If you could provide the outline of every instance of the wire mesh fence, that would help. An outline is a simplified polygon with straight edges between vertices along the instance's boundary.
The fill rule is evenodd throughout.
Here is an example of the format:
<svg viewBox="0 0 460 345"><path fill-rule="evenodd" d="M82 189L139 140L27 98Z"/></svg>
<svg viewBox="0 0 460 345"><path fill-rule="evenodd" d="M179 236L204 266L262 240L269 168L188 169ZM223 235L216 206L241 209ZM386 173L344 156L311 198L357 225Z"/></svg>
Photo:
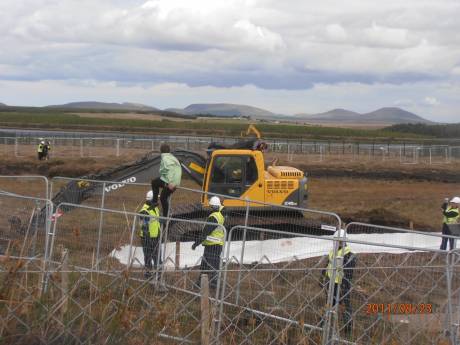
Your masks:
<svg viewBox="0 0 460 345"><path fill-rule="evenodd" d="M45 256L47 249L47 241L48 231L50 224L50 217L52 210L52 204L49 200L19 195L10 193L0 192L0 205L3 217L0 217L0 249L2 255L11 255L23 257Z"/></svg>
<svg viewBox="0 0 460 345"><path fill-rule="evenodd" d="M276 139L267 139L269 150L291 161L301 158L312 162L335 161L385 161L406 164L447 164L460 159L460 146L448 145L401 143L403 144L378 142L366 143L355 142L319 141ZM51 146L50 157L91 157L95 158L108 156L135 155L141 155L153 151L158 151L161 143L167 141L172 149L184 149L200 152L204 152L212 141L226 146L234 144L242 138L222 137L204 137L173 136L169 137L153 137L149 138L123 137L50 137L45 139L49 141ZM37 155L37 146L42 138L30 137L0 137L0 152L7 156L25 157Z"/></svg>
<svg viewBox="0 0 460 345"><path fill-rule="evenodd" d="M33 175L29 176L25 175L0 175L0 192L7 193L22 195L26 195L39 198L45 199L49 199L49 186L50 188L49 180L45 176L37 175Z"/></svg>
<svg viewBox="0 0 460 345"><path fill-rule="evenodd" d="M0 337L5 344L137 344L141 343L174 344L204 343L221 344L457 344L460 309L459 250L446 252L437 249L442 235L360 223L350 223L346 229L349 234L333 235L342 227L340 218L331 213L287 207L269 210L263 223L252 221L251 212L258 208L253 201L244 201L251 211L242 215L225 213L227 233L218 254L203 247L203 229L210 211L203 208L202 217L174 217L190 201L200 202L206 194L185 188L174 193L171 217L148 217L148 221L159 219L158 251L145 252L149 245L139 236L146 217L137 213L141 206L135 205L135 211L100 208L102 193L93 206L64 203L53 208L49 201L10 193L0 193L2 214L17 217L26 229L18 231L6 217L0 220L1 236L11 242L0 252ZM301 232L293 228L277 229L276 224L290 224L279 215L281 210L291 212L292 223L303 221ZM126 188L140 188L132 200L143 201L146 186L126 184ZM35 221L37 214L43 214L54 223ZM200 277L205 271L210 281L202 285ZM146 256L152 258L152 268L146 269ZM299 219L292 217L293 210L300 214ZM211 257L218 260L211 263L204 259ZM175 228L183 229L180 234L175 233Z"/></svg>
<svg viewBox="0 0 460 345"><path fill-rule="evenodd" d="M447 274L458 262L447 263L448 252L407 245L405 240L399 239L398 245L384 244L347 238L346 244L351 250L355 263L351 266L347 265L347 256L339 250L345 246L344 242L331 236L297 235L293 238L287 233L267 229L245 228L249 232L269 232L274 240L247 242L234 241L232 237L234 229L230 231L226 258L221 335L231 330L236 343L270 344L289 343L329 344L343 343L364 344L447 344L459 317L454 314L449 316L449 308L459 308L450 304L453 299L448 297L448 284L457 298L459 284L453 274ZM234 254L235 247L242 251L245 246L250 256L241 268L238 255ZM338 281L327 273L329 269L334 270L337 277L344 271ZM452 336L450 340L454 345L458 339ZM241 325L251 325L251 332ZM237 278L242 271L242 279Z"/></svg>

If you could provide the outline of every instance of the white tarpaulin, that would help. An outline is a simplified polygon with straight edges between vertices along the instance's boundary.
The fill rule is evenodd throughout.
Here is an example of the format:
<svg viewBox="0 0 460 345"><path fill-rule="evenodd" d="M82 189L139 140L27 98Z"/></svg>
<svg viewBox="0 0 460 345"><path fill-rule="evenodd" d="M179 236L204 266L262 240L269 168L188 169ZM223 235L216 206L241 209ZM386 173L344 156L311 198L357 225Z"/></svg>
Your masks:
<svg viewBox="0 0 460 345"><path fill-rule="evenodd" d="M331 240L332 236L326 236L322 239L299 237L259 241L246 241L243 263L250 264L258 262L270 263L277 263L291 260L294 258L303 259L325 255L332 249L333 244ZM385 233L383 234L350 234L346 236L350 240L371 242L386 245L394 245L412 247L423 249L439 249L441 238L419 234L407 233ZM181 242L179 252L180 268L198 266L204 248L200 245L195 251L191 249L193 242ZM374 253L378 252L401 253L411 251L404 249L385 247L374 245L349 243L354 253ZM128 244L112 251L110 255L126 265L128 261L130 249ZM168 243L166 247L166 266L173 268L176 255L176 243ZM142 247L132 246L133 267L142 267L144 262ZM242 241L232 241L230 248L230 258L235 257L239 262L241 255Z"/></svg>

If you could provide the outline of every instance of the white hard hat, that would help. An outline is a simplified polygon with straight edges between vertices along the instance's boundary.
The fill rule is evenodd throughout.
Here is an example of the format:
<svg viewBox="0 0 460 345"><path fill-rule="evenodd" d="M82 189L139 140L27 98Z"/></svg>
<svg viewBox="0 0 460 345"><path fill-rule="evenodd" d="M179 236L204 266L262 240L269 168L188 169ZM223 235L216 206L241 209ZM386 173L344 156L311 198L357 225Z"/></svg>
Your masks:
<svg viewBox="0 0 460 345"><path fill-rule="evenodd" d="M153 198L153 193L151 190L147 192L146 196L146 200L151 201Z"/></svg>
<svg viewBox="0 0 460 345"><path fill-rule="evenodd" d="M453 203L460 204L460 197L455 197L451 199L450 202Z"/></svg>
<svg viewBox="0 0 460 345"><path fill-rule="evenodd" d="M209 201L209 205L215 207L219 207L221 206L221 202L219 197L215 196L211 197Z"/></svg>
<svg viewBox="0 0 460 345"><path fill-rule="evenodd" d="M42 139L41 144L45 144L45 141L43 140Z"/></svg>

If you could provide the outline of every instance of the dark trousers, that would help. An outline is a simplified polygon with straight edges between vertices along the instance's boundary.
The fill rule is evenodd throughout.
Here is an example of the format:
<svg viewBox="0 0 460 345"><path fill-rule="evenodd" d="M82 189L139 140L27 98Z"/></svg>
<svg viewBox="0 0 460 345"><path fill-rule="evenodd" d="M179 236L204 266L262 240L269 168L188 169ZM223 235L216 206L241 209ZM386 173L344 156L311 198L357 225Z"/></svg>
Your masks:
<svg viewBox="0 0 460 345"><path fill-rule="evenodd" d="M449 238L443 237L442 240L440 247L441 250L446 250L447 248L447 242L449 242L450 251L451 250L452 250L454 246L454 240L453 238ZM447 235L452 235L447 225L448 224L443 223L442 230L442 234Z"/></svg>
<svg viewBox="0 0 460 345"><path fill-rule="evenodd" d="M45 157L43 152L38 152L38 160L43 160L44 156Z"/></svg>
<svg viewBox="0 0 460 345"><path fill-rule="evenodd" d="M170 188L167 188L167 184L162 180L158 178L151 181L151 185L153 194L153 200L154 202L158 202L158 197L159 189L162 188L160 198L162 209L162 214L165 218L166 217L168 216L169 208L169 198L170 196L173 192L168 189Z"/></svg>
<svg viewBox="0 0 460 345"><path fill-rule="evenodd" d="M144 258L144 264L147 271L150 271L152 268L152 260L154 263L153 268L157 269L160 263L160 244L159 237L153 238L147 236L145 237L141 237L142 244L143 248Z"/></svg>
<svg viewBox="0 0 460 345"><path fill-rule="evenodd" d="M345 312L342 315L343 327L346 333L351 333L353 327L352 312L352 308L350 294L351 287L350 287L349 283L342 282L340 289L340 294L338 302L339 304L343 304L345 308ZM333 306L337 305L337 290L340 284L334 283L334 291Z"/></svg>
<svg viewBox="0 0 460 345"><path fill-rule="evenodd" d="M205 247L200 267L201 273L199 279L201 278L201 274L207 274L209 279L209 286L213 288L217 288L217 271L219 270L220 262L220 257L222 250L222 245L208 245L203 247Z"/></svg>

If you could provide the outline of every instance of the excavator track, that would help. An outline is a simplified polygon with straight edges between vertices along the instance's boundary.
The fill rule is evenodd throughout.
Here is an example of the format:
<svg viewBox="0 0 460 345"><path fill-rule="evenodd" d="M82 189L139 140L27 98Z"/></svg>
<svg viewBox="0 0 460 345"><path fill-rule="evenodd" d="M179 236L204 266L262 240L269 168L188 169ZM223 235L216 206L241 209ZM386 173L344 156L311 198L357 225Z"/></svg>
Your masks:
<svg viewBox="0 0 460 345"><path fill-rule="evenodd" d="M238 225L252 227L262 229L277 230L292 233L292 237L298 234L328 235L332 232L322 229L322 224L321 220L306 219L300 211L269 207L262 208L251 209L246 221L246 208L224 208L225 224L227 231ZM198 236L202 229L201 225L175 221L171 221L169 225L168 234L168 240L175 241L192 241ZM211 210L202 207L201 204L192 204L186 209L182 208L180 213L173 213L171 217L177 219L191 219L205 221ZM246 240L259 240L260 232L252 231L247 231L246 236ZM232 240L238 240L243 238L243 229L237 229L232 232ZM279 235L267 233L264 234L264 238L267 239L279 237Z"/></svg>

